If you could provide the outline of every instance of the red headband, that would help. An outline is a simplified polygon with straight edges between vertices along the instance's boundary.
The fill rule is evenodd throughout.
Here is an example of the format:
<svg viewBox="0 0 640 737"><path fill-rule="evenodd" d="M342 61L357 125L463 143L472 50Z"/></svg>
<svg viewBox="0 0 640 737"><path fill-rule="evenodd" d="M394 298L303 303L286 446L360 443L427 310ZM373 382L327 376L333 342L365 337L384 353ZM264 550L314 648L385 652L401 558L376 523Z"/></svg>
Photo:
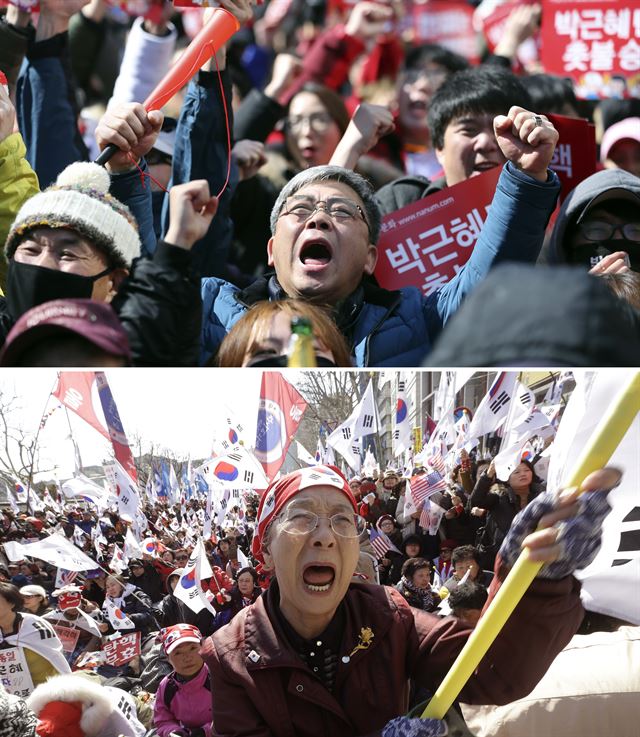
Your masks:
<svg viewBox="0 0 640 737"><path fill-rule="evenodd" d="M355 499L346 479L335 466L318 465L298 470L286 475L270 484L261 499L257 514L257 522L252 543L252 554L260 563L264 563L262 552L262 542L266 529L285 504L298 493L307 489L320 486L327 486L335 488L340 491L346 496L353 508L354 512L358 512Z"/></svg>

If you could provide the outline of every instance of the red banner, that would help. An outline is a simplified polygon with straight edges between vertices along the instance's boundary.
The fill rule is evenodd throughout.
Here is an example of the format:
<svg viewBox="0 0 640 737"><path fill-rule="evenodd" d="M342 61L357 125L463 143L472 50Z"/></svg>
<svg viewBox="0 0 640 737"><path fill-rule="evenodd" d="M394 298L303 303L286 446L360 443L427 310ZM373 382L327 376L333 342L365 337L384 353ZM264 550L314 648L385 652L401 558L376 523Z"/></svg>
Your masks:
<svg viewBox="0 0 640 737"><path fill-rule="evenodd" d="M595 126L591 124L585 119L577 119L559 115L548 115L558 131L560 138L549 167L558 175L562 185L560 197L560 203L564 200L571 190L582 181L596 172L597 160Z"/></svg>
<svg viewBox="0 0 640 737"><path fill-rule="evenodd" d="M435 43L443 46L475 63L480 61L477 35L473 26L473 8L467 3L454 0L431 0L425 3L413 3L413 16L414 44Z"/></svg>
<svg viewBox="0 0 640 737"><path fill-rule="evenodd" d="M96 416L92 400L92 389L95 377L95 372L60 372L58 386L53 394L61 403L73 411L105 437L109 438L108 432Z"/></svg>
<svg viewBox="0 0 640 737"><path fill-rule="evenodd" d="M255 456L260 461L269 480L273 479L284 461L286 453L308 404L293 386L286 381L279 372L264 372L262 378L256 435Z"/></svg>
<svg viewBox="0 0 640 737"><path fill-rule="evenodd" d="M448 282L456 275L469 258L486 217L488 207L492 200L502 167L496 168L429 196L386 216L383 221L378 247L379 257L375 275L381 286L388 289L396 289L407 286L415 286L421 289L425 295L429 295Z"/></svg>
<svg viewBox="0 0 640 737"><path fill-rule="evenodd" d="M510 14L524 4L533 4L539 0L509 0L494 8L492 12L485 16L480 18L482 29L489 51L493 53L496 47L503 36ZM516 59L520 66L525 66L539 59L539 30L532 37L525 40L519 47L516 54Z"/></svg>
<svg viewBox="0 0 640 737"><path fill-rule="evenodd" d="M640 11L637 0L543 0L541 61L546 72L573 79L577 96L586 99L597 99L631 97L640 97Z"/></svg>
<svg viewBox="0 0 640 737"><path fill-rule="evenodd" d="M103 652L107 663L114 666L124 665L141 653L140 649L141 637L140 632L133 632L113 639L106 642L103 647Z"/></svg>

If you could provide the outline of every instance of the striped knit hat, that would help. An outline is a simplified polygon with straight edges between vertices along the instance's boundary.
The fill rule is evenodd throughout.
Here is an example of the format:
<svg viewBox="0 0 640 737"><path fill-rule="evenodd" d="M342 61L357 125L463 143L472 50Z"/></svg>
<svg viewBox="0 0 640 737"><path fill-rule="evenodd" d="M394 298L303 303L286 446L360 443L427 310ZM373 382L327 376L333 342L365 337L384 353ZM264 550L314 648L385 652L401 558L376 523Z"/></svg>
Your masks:
<svg viewBox="0 0 640 737"><path fill-rule="evenodd" d="M110 179L108 172L102 166L86 162L75 162L61 172L55 184L25 202L18 213L7 238L5 250L8 259L12 258L18 245L22 242L27 231L39 227L73 229L106 254L113 266L129 268L133 259L140 255L141 244L137 223L129 209L109 193Z"/></svg>

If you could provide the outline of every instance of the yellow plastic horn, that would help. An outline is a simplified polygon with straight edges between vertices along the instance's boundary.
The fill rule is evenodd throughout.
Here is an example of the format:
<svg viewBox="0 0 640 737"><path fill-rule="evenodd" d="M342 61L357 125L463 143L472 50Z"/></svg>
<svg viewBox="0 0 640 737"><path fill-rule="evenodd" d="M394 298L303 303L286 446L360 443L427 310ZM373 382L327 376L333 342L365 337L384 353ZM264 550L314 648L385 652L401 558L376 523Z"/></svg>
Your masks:
<svg viewBox="0 0 640 737"><path fill-rule="evenodd" d="M526 548L521 554L446 676L422 714L422 718L443 718L510 616L543 564L529 560ZM622 440L640 409L640 373L635 373L611 404L585 445L566 482L566 487L579 487L587 475L605 466Z"/></svg>

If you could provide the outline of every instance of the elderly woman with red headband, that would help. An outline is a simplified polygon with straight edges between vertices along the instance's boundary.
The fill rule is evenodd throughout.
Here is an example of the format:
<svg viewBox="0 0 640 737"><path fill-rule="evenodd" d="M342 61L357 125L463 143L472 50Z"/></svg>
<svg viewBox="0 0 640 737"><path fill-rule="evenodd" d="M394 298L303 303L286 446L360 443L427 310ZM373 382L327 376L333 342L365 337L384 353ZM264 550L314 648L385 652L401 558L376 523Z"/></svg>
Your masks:
<svg viewBox="0 0 640 737"><path fill-rule="evenodd" d="M277 737L434 736L447 733L444 721L401 718L408 708L409 679L434 692L472 631L453 616L443 618L411 608L396 589L353 581L359 552L358 537L365 527L346 479L333 467L317 466L291 473L271 484L260 501L252 553L274 575L269 591L206 641L202 653L211 673L213 700L213 736ZM605 495L618 481L619 473L605 469L590 476L582 487L593 491L578 498L565 492L558 497L543 493L514 522L514 533L504 542L504 558L497 562L496 588L524 542L545 565L535 580L459 697L463 702L483 704L504 704L530 692L582 621L578 582L570 575L574 568L585 566L598 550L601 521L609 510Z"/></svg>

